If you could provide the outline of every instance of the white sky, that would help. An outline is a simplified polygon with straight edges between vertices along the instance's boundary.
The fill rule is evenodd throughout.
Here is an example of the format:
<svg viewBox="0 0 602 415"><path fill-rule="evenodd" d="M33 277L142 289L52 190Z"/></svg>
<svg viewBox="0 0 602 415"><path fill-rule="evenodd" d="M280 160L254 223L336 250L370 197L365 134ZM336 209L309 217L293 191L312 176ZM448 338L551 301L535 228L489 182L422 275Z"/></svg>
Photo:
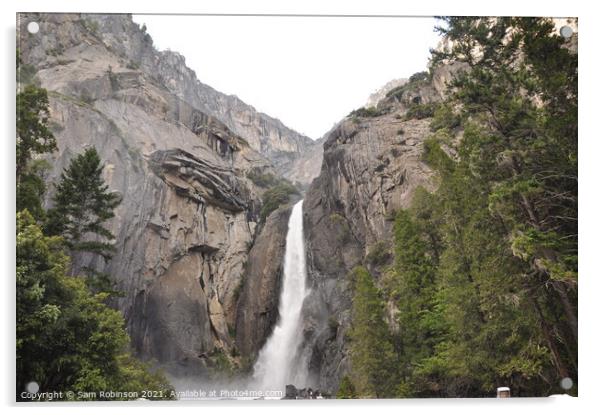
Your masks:
<svg viewBox="0 0 602 415"><path fill-rule="evenodd" d="M185 56L187 65L195 71L200 81L226 94L234 94L260 111L280 119L286 125L314 139L319 138L352 110L364 105L369 95L392 79L407 77L426 68L430 48L436 46L439 37L433 31L436 21L432 18L352 18L330 17L256 17L165 15L135 15L133 20L140 24L144 23L158 50L171 49Z"/></svg>

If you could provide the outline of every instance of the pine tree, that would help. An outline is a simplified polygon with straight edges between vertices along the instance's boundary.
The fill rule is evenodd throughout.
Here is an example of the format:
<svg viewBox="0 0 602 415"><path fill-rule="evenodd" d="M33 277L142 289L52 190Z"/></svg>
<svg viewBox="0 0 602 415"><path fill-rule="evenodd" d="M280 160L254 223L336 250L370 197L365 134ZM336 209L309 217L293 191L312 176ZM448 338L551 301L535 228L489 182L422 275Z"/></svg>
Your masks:
<svg viewBox="0 0 602 415"><path fill-rule="evenodd" d="M395 396L395 390L397 386L397 369L395 353L384 317L384 308L382 300L369 272L364 267L357 267L352 272L355 288L352 311L352 328L350 333L351 345L352 378L359 397L385 398Z"/></svg>
<svg viewBox="0 0 602 415"><path fill-rule="evenodd" d="M46 213L43 207L43 199L47 189L44 179L44 175L49 168L49 163L45 160L31 160L22 173L21 177L16 189L16 204L17 212L27 209L31 213L33 217L40 221L45 220Z"/></svg>
<svg viewBox="0 0 602 415"><path fill-rule="evenodd" d="M98 254L107 259L111 257L114 248L110 242L101 241L97 239L110 240L114 238L113 234L107 229L105 223L114 216L114 209L120 202L119 196L109 192L102 176L103 165L95 148L89 148L84 153L75 157L61 175L60 181L56 187L56 193L53 198L54 207L48 211L49 219L47 225L48 234L63 236L68 247L73 251L82 251Z"/></svg>
<svg viewBox="0 0 602 415"><path fill-rule="evenodd" d="M17 135L16 158L16 200L17 212L26 209L38 220L44 220L45 212L42 206L42 202L46 189L45 183L42 177L47 165L42 160L32 160L33 155L56 151L56 141L48 126L49 110L49 102L46 90L29 84L25 89L17 94ZM32 72L32 67L22 64L18 51L17 52L17 65L18 83L23 81L18 77L24 77L24 71L28 73Z"/></svg>
<svg viewBox="0 0 602 415"><path fill-rule="evenodd" d="M16 166L17 185L19 185L30 161L33 155L57 150L56 141L48 126L49 111L48 107L49 103L46 90L32 85L27 85L23 91L18 93L16 102L17 112L17 133Z"/></svg>
<svg viewBox="0 0 602 415"><path fill-rule="evenodd" d="M434 253L438 248L433 245L438 238L431 230L427 232L420 226L418 221L410 211L400 210L396 216L394 226L394 252L395 260L391 293L398 307L397 322L400 328L399 332L395 337L400 359L402 381L400 392L404 396L429 396L428 387L415 376L415 369L421 365L422 360L430 356L445 332L444 321L437 308L436 264L438 259ZM415 197L415 201L420 199Z"/></svg>
<svg viewBox="0 0 602 415"><path fill-rule="evenodd" d="M53 199L54 206L48 212L45 230L49 235L62 235L67 246L73 254L84 252L98 255L106 260L110 259L114 250L111 240L115 237L106 227L106 222L114 216L114 209L121 201L120 196L109 192L102 176L103 165L95 148L90 148L73 159L68 167L62 174ZM72 269L72 274L81 273L86 274L88 286L96 292L101 291L115 295L120 294L114 290L114 284L110 275L86 266L82 270Z"/></svg>

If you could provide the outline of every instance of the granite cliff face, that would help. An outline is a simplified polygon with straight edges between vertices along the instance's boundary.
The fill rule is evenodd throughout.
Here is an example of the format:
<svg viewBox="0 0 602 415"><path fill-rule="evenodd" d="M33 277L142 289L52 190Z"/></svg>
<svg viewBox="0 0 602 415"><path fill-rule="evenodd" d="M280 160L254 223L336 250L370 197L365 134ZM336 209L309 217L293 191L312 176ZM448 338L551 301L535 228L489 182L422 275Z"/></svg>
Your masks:
<svg viewBox="0 0 602 415"><path fill-rule="evenodd" d="M430 118L410 119L405 116L412 104L424 104L440 101L444 95L445 83L458 68L442 67L434 69L432 77L414 87L404 87L404 82L377 103L376 112L364 115L360 112L345 118L330 132L325 141L322 169L307 191L304 206L309 278L312 290L304 306L304 326L305 352L308 356L314 385L320 389L336 391L340 378L349 368L346 333L350 326L352 287L347 276L350 270L364 262L366 255L377 242L391 237L393 215L396 210L409 207L415 189L420 186L433 190L432 170L422 162L423 141L430 135ZM378 279L378 270L373 270Z"/></svg>
<svg viewBox="0 0 602 415"><path fill-rule="evenodd" d="M265 342L278 318L278 303L283 273L283 261L274 261L275 258L283 258L286 246L286 238L291 207L287 206L276 211L267 219L264 230L260 233L251 249L245 275L245 282L241 289L236 325L236 342L243 356L247 356L252 361Z"/></svg>
<svg viewBox="0 0 602 415"><path fill-rule="evenodd" d="M172 93L203 112L218 119L236 134L244 138L252 148L270 160L281 174L288 170L288 164L299 157L306 149L314 144L313 140L285 126L281 121L259 112L233 95L226 95L199 81L194 71L187 67L184 56L176 52L168 51L157 52L154 48L150 36L128 17L111 15L89 15L89 21L98 23L98 32L104 44L119 55L127 59L142 70L154 77Z"/></svg>
<svg viewBox="0 0 602 415"><path fill-rule="evenodd" d="M283 246L272 236L286 233L287 209L275 212L264 225L258 225L263 189L249 178L251 172L278 176L291 162L300 158L305 148L315 146L312 141L231 96L226 96L199 82L178 53L156 51L149 36L126 15L22 14L19 18L19 48L22 61L36 70L34 79L20 81L38 83L49 91L51 126L60 149L48 157L52 167L47 176L48 183L55 182L72 157L91 145L95 146L105 164L104 175L110 190L120 194L123 200L109 226L115 236L116 252L109 262L87 255L74 257L74 268L90 266L113 275L124 294L115 304L124 314L135 349L142 357L156 360L173 375L203 375L211 365L212 355L219 351L235 362L235 333L240 293L251 290L258 272L270 273L273 285L260 288L262 303L245 294L241 303L245 310L265 310L278 299L278 270L281 266ZM251 329L248 342L253 345L262 343L274 321L271 315L259 330ZM254 246L271 245L271 264L262 264L262 248L250 249ZM29 21L39 22L40 32L31 34L25 29ZM248 267L250 285L242 284ZM49 204L53 191L51 186L48 198Z"/></svg>

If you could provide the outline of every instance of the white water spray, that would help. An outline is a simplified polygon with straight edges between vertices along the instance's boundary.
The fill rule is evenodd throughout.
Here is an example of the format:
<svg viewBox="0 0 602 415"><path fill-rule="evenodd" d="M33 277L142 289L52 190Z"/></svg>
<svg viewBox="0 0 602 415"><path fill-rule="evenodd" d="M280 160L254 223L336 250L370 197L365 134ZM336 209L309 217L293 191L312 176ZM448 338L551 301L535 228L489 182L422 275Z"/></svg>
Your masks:
<svg viewBox="0 0 602 415"><path fill-rule="evenodd" d="M302 200L293 207L289 220L284 261L284 273L279 304L279 317L273 332L260 352L254 368L253 380L257 388L261 390L284 390L286 384L293 384L299 387L304 387L307 379L307 366L303 359L300 359L299 350L302 339L301 316L302 305L307 294L306 281L306 269L303 231Z"/></svg>

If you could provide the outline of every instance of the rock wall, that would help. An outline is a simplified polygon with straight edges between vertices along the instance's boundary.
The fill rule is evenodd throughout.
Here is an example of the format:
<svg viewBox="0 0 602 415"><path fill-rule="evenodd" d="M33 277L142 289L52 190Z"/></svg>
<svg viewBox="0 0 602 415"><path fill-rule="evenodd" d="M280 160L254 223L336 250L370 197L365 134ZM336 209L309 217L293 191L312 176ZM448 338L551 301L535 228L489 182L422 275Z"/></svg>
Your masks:
<svg viewBox="0 0 602 415"><path fill-rule="evenodd" d="M138 28L128 15L87 15L86 19L97 23L99 36L105 44L119 55L130 60L130 64L136 65L162 83L171 92L194 107L218 119L237 135L244 137L252 148L270 160L281 174L287 171L289 163L298 158L309 147L313 145L313 140L287 127L279 120L257 111L234 95L226 95L199 81L194 71L187 67L184 56L176 52L168 51L159 52L154 49L150 35ZM209 61L213 58L208 56Z"/></svg>
<svg viewBox="0 0 602 415"><path fill-rule="evenodd" d="M431 80L415 88L409 88L400 94L382 98L377 105L380 115L370 117L350 116L341 121L328 135L324 144L323 162L320 174L311 184L305 197L304 214L309 277L312 290L304 305L304 348L309 360L313 387L335 393L341 376L349 370L350 363L346 333L351 324L352 287L347 275L354 267L363 263L367 254L376 243L391 238L394 213L399 209L409 207L415 188L422 186L430 190L434 189L433 172L422 162L423 142L430 134L430 119L406 119L405 115L411 104L435 102L442 99L446 82L450 79L456 68L441 67L434 69ZM377 282L380 277L378 270L372 270Z"/></svg>
<svg viewBox="0 0 602 415"><path fill-rule="evenodd" d="M284 258L289 217L291 213L291 205L278 209L268 217L265 225L260 232L250 252L244 284L241 290L236 325L236 341L241 353L252 361L265 342L278 318L278 303L283 273L283 261L273 260L277 258Z"/></svg>

